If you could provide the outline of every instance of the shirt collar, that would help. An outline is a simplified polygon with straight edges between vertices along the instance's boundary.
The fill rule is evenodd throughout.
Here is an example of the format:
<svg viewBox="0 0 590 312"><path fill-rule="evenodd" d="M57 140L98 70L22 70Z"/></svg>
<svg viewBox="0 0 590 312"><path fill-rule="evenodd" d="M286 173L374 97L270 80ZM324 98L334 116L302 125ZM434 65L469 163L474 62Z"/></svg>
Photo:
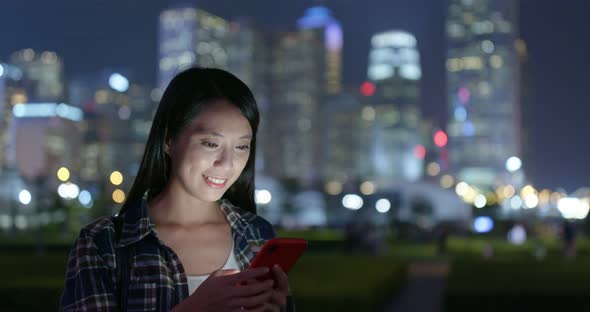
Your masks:
<svg viewBox="0 0 590 312"><path fill-rule="evenodd" d="M120 247L132 244L142 239L151 233L153 233L157 238L157 233L155 230L155 226L148 215L147 206L147 191L141 199L141 200L131 203L130 207L125 212L123 218L123 226L121 234L121 238L118 245Z"/></svg>

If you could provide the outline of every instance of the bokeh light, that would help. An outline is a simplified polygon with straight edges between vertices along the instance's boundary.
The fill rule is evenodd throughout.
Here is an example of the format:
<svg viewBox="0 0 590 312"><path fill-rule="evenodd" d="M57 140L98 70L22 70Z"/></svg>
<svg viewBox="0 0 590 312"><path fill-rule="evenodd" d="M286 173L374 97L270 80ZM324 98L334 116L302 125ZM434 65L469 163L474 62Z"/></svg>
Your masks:
<svg viewBox="0 0 590 312"><path fill-rule="evenodd" d="M28 190L24 189L20 191L18 195L19 200L22 204L27 205L31 202L32 198L31 194Z"/></svg>
<svg viewBox="0 0 590 312"><path fill-rule="evenodd" d="M125 199L125 195L124 191L123 191L119 189L115 189L112 194L112 198L115 203L123 203Z"/></svg>
<svg viewBox="0 0 590 312"><path fill-rule="evenodd" d="M364 181L360 186L360 192L364 195L371 195L375 193L376 189L375 183L371 181Z"/></svg>
<svg viewBox="0 0 590 312"><path fill-rule="evenodd" d="M384 198L380 198L376 203L376 210L381 213L385 213L389 211L391 207L391 204L389 200Z"/></svg>
<svg viewBox="0 0 590 312"><path fill-rule="evenodd" d="M121 172L117 171L113 171L110 176L110 182L114 185L120 185L123 181L123 176Z"/></svg>
<svg viewBox="0 0 590 312"><path fill-rule="evenodd" d="M255 193L255 200L257 204L262 204L264 205L270 203L272 199L272 195L270 192L270 191L264 189L262 190L256 190Z"/></svg>
<svg viewBox="0 0 590 312"><path fill-rule="evenodd" d="M57 176L60 181L65 182L70 178L70 174L69 170L65 167L60 167L57 172Z"/></svg>
<svg viewBox="0 0 590 312"><path fill-rule="evenodd" d="M357 210L363 207L363 202L362 198L358 195L354 194L348 194L344 196L342 200L342 204L345 208L353 210Z"/></svg>

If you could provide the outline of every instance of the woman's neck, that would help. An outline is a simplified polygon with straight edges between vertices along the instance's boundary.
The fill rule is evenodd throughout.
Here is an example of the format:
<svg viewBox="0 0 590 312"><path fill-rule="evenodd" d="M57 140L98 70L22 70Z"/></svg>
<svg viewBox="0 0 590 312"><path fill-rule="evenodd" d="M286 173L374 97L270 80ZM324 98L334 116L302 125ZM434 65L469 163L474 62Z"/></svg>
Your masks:
<svg viewBox="0 0 590 312"><path fill-rule="evenodd" d="M165 224L190 225L212 223L217 223L225 220L223 213L219 208L218 202L206 202L192 196L179 187L169 184L166 188L151 201L148 206L148 213L150 217L155 224Z"/></svg>

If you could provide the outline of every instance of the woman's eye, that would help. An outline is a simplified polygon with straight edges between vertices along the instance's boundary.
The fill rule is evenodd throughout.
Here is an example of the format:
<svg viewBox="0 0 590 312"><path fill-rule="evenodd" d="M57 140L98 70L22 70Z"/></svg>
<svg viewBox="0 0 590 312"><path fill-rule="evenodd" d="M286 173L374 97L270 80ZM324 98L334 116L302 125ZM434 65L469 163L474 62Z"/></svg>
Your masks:
<svg viewBox="0 0 590 312"><path fill-rule="evenodd" d="M208 148L216 148L218 145L216 143L208 142L204 141L206 142L202 142L202 145Z"/></svg>
<svg viewBox="0 0 590 312"><path fill-rule="evenodd" d="M236 147L240 150L247 150L249 149L249 145L240 145Z"/></svg>

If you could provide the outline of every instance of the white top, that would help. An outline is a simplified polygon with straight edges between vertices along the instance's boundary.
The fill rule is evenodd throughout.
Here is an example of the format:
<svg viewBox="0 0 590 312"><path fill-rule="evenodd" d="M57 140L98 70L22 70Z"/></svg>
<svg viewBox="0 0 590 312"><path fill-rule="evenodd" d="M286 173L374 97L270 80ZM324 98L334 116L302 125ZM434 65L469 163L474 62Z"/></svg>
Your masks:
<svg viewBox="0 0 590 312"><path fill-rule="evenodd" d="M190 296L202 283L204 281L209 277L209 274L205 275L187 276L187 279L189 291ZM234 250L234 243L232 238L232 241L229 255L224 266L223 265L222 269L238 269L239 271L239 266L235 257Z"/></svg>

